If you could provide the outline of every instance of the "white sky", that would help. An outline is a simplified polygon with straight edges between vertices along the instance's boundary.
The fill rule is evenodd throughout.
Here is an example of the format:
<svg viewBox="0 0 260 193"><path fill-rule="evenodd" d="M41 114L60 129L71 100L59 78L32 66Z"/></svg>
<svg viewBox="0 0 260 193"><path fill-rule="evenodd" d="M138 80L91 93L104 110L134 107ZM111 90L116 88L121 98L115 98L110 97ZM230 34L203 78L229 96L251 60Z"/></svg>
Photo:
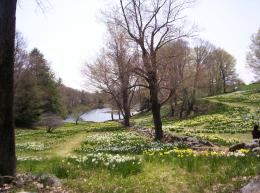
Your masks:
<svg viewBox="0 0 260 193"><path fill-rule="evenodd" d="M108 0L48 0L49 4L44 1L44 6L48 7L44 12L36 6L34 0L20 0L17 12L17 30L23 33L29 49L36 47L42 52L47 60L50 61L52 68L58 77L62 78L64 84L73 88L80 89L85 89L83 79L80 72L84 63L95 59L105 39L105 27L100 18L100 10L107 7ZM252 76L249 71L245 66L245 58L250 42L251 34L256 33L260 25L260 0L197 0L196 4L189 12L188 16L190 23L195 23L200 27L199 37L207 40L217 46L225 49L237 59L237 71L241 78L248 83L252 80Z"/></svg>

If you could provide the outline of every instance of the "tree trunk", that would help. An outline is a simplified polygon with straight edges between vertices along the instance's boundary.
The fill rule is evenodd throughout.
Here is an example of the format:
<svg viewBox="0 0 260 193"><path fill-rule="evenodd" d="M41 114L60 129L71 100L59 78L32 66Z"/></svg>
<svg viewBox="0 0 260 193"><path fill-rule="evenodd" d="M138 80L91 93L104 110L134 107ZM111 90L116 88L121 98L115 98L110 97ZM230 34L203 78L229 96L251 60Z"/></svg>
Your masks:
<svg viewBox="0 0 260 193"><path fill-rule="evenodd" d="M183 114L185 103L185 101L183 101L180 109L179 115L179 119L182 119L183 118Z"/></svg>
<svg viewBox="0 0 260 193"><path fill-rule="evenodd" d="M170 104L170 108L171 112L170 110L170 116L173 117L174 117L175 113L175 110L172 100Z"/></svg>
<svg viewBox="0 0 260 193"><path fill-rule="evenodd" d="M187 93L186 89L183 89L183 94L182 103L180 109L179 118L182 119L183 118L183 114L185 110L185 108L187 105L187 101L188 97L187 99Z"/></svg>
<svg viewBox="0 0 260 193"><path fill-rule="evenodd" d="M14 92L13 88L14 80L13 82L14 64L14 53L15 31L15 24L16 0L0 0L0 176L14 176L16 169L15 144L14 132L13 111L13 104Z"/></svg>
<svg viewBox="0 0 260 193"><path fill-rule="evenodd" d="M122 91L122 99L123 105L122 103L124 114L124 125L125 127L129 127L130 125L130 110L129 99L128 88L125 87Z"/></svg>
<svg viewBox="0 0 260 193"><path fill-rule="evenodd" d="M200 69L198 65L199 65L199 62L197 62L196 71L194 80L193 85L191 97L191 99L189 103L188 108L187 115L190 115L193 110L194 112L194 105L196 102L196 98L197 92L196 92L198 87L199 77L199 75Z"/></svg>
<svg viewBox="0 0 260 193"><path fill-rule="evenodd" d="M226 93L227 93L226 88L226 81L224 76L223 79L223 92Z"/></svg>
<svg viewBox="0 0 260 193"><path fill-rule="evenodd" d="M213 96L213 81L211 78L209 81L209 91L208 96Z"/></svg>
<svg viewBox="0 0 260 193"><path fill-rule="evenodd" d="M125 112L124 121L124 125L125 127L129 127L130 125L130 110L129 112Z"/></svg>
<svg viewBox="0 0 260 193"><path fill-rule="evenodd" d="M155 140L157 141L161 141L163 138L163 134L162 125L161 116L160 112L161 106L158 95L159 93L159 87L157 77L157 67L156 52L151 52L150 56L147 55L146 51L143 50L143 55L142 57L144 66L146 70L147 78L148 79L146 79L149 85L150 99L152 115L153 115L153 119L155 132Z"/></svg>
<svg viewBox="0 0 260 193"><path fill-rule="evenodd" d="M124 110L124 114L123 119L124 117L124 125L125 127L129 127L130 125L130 115L131 117L130 113L130 109L127 104L127 106L125 106L123 105Z"/></svg>
<svg viewBox="0 0 260 193"><path fill-rule="evenodd" d="M111 120L114 121L113 110L111 110Z"/></svg>
<svg viewBox="0 0 260 193"><path fill-rule="evenodd" d="M156 81L152 80L149 83L150 97L151 107L153 118L155 130L155 138L156 142L157 140L159 141L163 139L163 135L162 124L160 110L161 106L159 102L158 95L158 89L156 83Z"/></svg>
<svg viewBox="0 0 260 193"><path fill-rule="evenodd" d="M195 88L192 92L191 100L189 101L188 102L187 116L189 116L190 115L193 110L194 112L194 105L196 101L196 93Z"/></svg>

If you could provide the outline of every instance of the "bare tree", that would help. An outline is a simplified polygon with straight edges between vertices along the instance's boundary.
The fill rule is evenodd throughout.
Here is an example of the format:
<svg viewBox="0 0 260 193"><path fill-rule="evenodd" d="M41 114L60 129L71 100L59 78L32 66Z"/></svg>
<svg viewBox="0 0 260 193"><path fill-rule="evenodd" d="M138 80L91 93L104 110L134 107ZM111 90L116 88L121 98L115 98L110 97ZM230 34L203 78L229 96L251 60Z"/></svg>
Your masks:
<svg viewBox="0 0 260 193"><path fill-rule="evenodd" d="M256 76L259 76L260 74L260 28L259 28L258 32L252 36L251 40L252 42L250 46L250 50L247 55L247 63L248 65ZM259 77L255 77L258 79L259 79Z"/></svg>
<svg viewBox="0 0 260 193"><path fill-rule="evenodd" d="M46 114L42 116L40 121L39 121L38 125L46 127L46 132L48 133L52 133L55 129L63 124L63 121L61 117L51 113L47 113L49 114Z"/></svg>
<svg viewBox="0 0 260 193"><path fill-rule="evenodd" d="M223 93L227 93L227 88L228 82L231 82L234 77L236 78L235 68L235 64L236 62L233 56L229 54L229 53L222 49L217 49L213 51L213 54L215 58L215 63L217 67L217 77L218 75L217 82L217 90L223 89Z"/></svg>
<svg viewBox="0 0 260 193"><path fill-rule="evenodd" d="M155 140L161 140L163 136L162 124L160 111L161 105L167 101L172 96L172 89L169 89L169 94L161 101L159 100L160 86L160 81L158 74L159 65L157 59L157 54L160 49L169 42L176 40L182 37L186 37L189 33L185 33L181 24L183 18L182 13L192 2L188 0L152 0L154 1L146 0L120 0L121 14L117 16L117 25L121 26L127 32L130 37L139 47L142 59L142 65L135 68L135 73L142 77L147 83L150 94L150 99L155 129Z"/></svg>
<svg viewBox="0 0 260 193"><path fill-rule="evenodd" d="M199 39L196 44L197 44L193 49L193 58L192 56L194 68L193 77L193 81L191 95L189 103L188 112L187 111L188 114L192 111L194 110L194 105L196 101L196 92L199 88L200 81L204 71L206 67L206 63L205 62L211 51L213 47L210 43L201 39Z"/></svg>
<svg viewBox="0 0 260 193"><path fill-rule="evenodd" d="M26 43L22 36L23 35L19 32L16 32L15 41L15 50L14 54L15 59L14 66L14 90L16 90L17 86L18 86L20 77L21 75L28 66L28 54L25 49L26 49Z"/></svg>
<svg viewBox="0 0 260 193"><path fill-rule="evenodd" d="M76 107L73 109L72 115L71 113L73 119L74 119L76 125L78 125L78 122L81 121L82 121L82 120L81 116L85 114L89 109L88 107L83 105L80 105Z"/></svg>
<svg viewBox="0 0 260 193"><path fill-rule="evenodd" d="M158 55L158 59L160 62L165 64L164 66L165 70L161 73L160 74L161 79L164 77L166 81L165 82L164 87L168 88L172 88L173 92L171 93L173 93L169 101L169 102L171 109L171 115L173 118L176 113L176 112L178 101L182 100L181 95L182 90L185 88L186 70L187 67L190 61L190 49L187 42L183 40L179 40L168 44L162 49L161 49Z"/></svg>
<svg viewBox="0 0 260 193"><path fill-rule="evenodd" d="M0 175L5 176L14 176L16 168L15 145L14 130L13 107L14 89L13 88L14 62L15 31L16 11L16 0L0 0Z"/></svg>
<svg viewBox="0 0 260 193"><path fill-rule="evenodd" d="M134 95L135 87L131 85L136 83L136 79L133 75L132 70L132 64L134 61L134 54L129 53L130 48L129 43L121 29L116 26L108 26L109 35L110 33L108 44L106 48L103 52L101 56L97 59L95 65L87 65L87 68L82 72L86 75L91 79L94 86L111 95L113 99L124 118L124 125L127 127L131 125L129 121L131 114L130 116L131 103Z"/></svg>

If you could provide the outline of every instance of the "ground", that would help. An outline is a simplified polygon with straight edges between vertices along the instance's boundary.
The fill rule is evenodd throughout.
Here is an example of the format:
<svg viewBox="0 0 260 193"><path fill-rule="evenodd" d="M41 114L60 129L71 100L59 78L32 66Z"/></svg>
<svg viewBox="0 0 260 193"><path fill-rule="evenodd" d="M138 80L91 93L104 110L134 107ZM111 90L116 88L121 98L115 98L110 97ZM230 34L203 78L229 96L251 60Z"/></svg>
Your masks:
<svg viewBox="0 0 260 193"><path fill-rule="evenodd" d="M221 108L210 113L179 121L170 120L165 116L163 120L164 130L175 135L188 135L211 141L220 147L220 151L212 151L196 152L187 148L181 144L176 145L159 143L154 142L150 139L137 133L133 130L125 129L118 123L114 122L98 123L81 123L77 126L73 124L66 124L50 134L41 128L33 130L23 129L16 129L16 140L18 163L17 167L18 173L30 172L34 174L48 173L62 179L64 188L73 192L175 192L230 192L239 190L248 180L260 172L260 158L244 150L234 153L225 152L229 146L240 141L250 141L252 124L257 118L254 113L260 105L260 94L257 87L249 90L243 88L244 91L202 99L208 102L222 104ZM151 128L152 124L150 113L131 118L133 123ZM28 191L37 191L37 188L28 184L23 190ZM162 111L163 115L168 113Z"/></svg>

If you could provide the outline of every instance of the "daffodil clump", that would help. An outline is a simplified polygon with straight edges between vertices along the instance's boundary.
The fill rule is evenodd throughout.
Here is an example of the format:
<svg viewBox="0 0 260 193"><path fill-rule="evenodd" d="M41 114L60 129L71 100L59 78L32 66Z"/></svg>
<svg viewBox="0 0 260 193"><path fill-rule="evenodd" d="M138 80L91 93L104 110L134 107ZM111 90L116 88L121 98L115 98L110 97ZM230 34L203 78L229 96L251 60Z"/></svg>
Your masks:
<svg viewBox="0 0 260 193"><path fill-rule="evenodd" d="M202 151L197 151L190 149L182 149L174 148L174 149L167 151L153 151L149 150L144 152L143 154L146 156L152 156L171 157L183 158L192 157L199 157L197 156L206 157L227 157L233 156L237 157L241 156L245 156L250 153L250 150L245 149L241 149L235 152L214 151L210 151L206 150Z"/></svg>
<svg viewBox="0 0 260 193"><path fill-rule="evenodd" d="M132 132L122 132L112 133L106 132L108 133L98 134L94 134L89 136L85 139L84 144L97 145L103 144L107 145L114 144L122 144L120 145L130 144L145 143L143 142L148 141L144 138L136 133Z"/></svg>
<svg viewBox="0 0 260 193"><path fill-rule="evenodd" d="M104 153L119 154L139 154L146 150L164 150L171 149L176 146L174 145L176 144L167 143L155 142L142 136L141 136L134 132L121 132L116 133L110 133L94 134L87 137L79 149L76 149L76 152L83 153L89 153L94 152L98 153L102 152Z"/></svg>
<svg viewBox="0 0 260 193"><path fill-rule="evenodd" d="M46 150L50 148L50 145L46 143L40 142L28 142L24 143L18 143L16 144L16 148L19 150L26 151L24 150L31 151L42 151Z"/></svg>
<svg viewBox="0 0 260 193"><path fill-rule="evenodd" d="M146 161L164 163L172 165L175 167L184 169L189 172L198 172L206 169L213 173L219 170L223 167L229 166L235 168L235 172L239 172L239 165L245 163L249 163L253 160L259 159L259 156L255 156L245 149L240 150L235 152L213 151L203 150L205 151L197 151L190 149L180 149L176 148L168 151L144 151L144 158Z"/></svg>
<svg viewBox="0 0 260 193"><path fill-rule="evenodd" d="M17 161L40 161L44 159L42 157L34 156L18 156L17 159Z"/></svg>
<svg viewBox="0 0 260 193"><path fill-rule="evenodd" d="M250 154L250 150L246 149L241 149L235 152L229 152L225 155L229 157L231 156L236 157L243 157L249 154ZM259 155L255 155L258 157L259 157Z"/></svg>
<svg viewBox="0 0 260 193"><path fill-rule="evenodd" d="M245 107L237 107L233 108L230 108L225 111L213 114L207 115L202 115L189 119L178 121L174 124L170 123L163 128L179 133L188 131L194 133L225 133L229 134L242 133L250 132L252 128L252 123L256 120L250 115L254 115L250 112L250 109Z"/></svg>
<svg viewBox="0 0 260 193"><path fill-rule="evenodd" d="M119 154L113 155L115 154L99 153L95 154L91 153L93 154L87 154L83 156L72 156L68 158L69 163L72 162L87 168L104 168L122 173L124 175L132 174L141 171L141 159L138 158L134 156L120 155Z"/></svg>
<svg viewBox="0 0 260 193"><path fill-rule="evenodd" d="M205 134L197 134L189 132L185 132L184 134L188 136L195 137L201 140L205 140L210 141L217 144L221 145L228 146L239 143L239 140L236 138L229 138L227 139L220 136L216 134L209 135Z"/></svg>
<svg viewBox="0 0 260 193"><path fill-rule="evenodd" d="M237 92L233 94L225 95L221 95L214 97L212 97L219 101L222 102L238 103L238 102L242 103L259 104L260 102L260 94L259 90L251 90L253 91L249 91Z"/></svg>
<svg viewBox="0 0 260 193"><path fill-rule="evenodd" d="M109 122L92 123L88 123L87 128L86 126L86 131L91 132L105 132L118 131L123 130L123 128L121 124L117 122L111 121L107 121Z"/></svg>

